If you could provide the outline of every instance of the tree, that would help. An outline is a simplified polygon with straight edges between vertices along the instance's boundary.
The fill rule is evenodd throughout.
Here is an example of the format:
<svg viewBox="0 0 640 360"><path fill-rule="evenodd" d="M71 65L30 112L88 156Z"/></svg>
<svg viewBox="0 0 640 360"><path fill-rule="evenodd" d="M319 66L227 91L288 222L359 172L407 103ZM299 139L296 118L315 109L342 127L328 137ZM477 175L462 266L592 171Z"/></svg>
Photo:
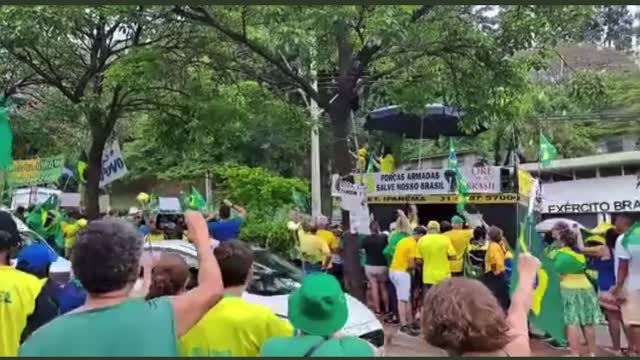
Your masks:
<svg viewBox="0 0 640 360"><path fill-rule="evenodd" d="M0 48L8 53L13 60L22 64L32 71L39 82L57 91L78 110L89 131L91 141L88 153L88 173L85 196L86 214L91 219L99 216L98 200L102 161L102 152L118 121L134 112L152 104L164 95L173 92L156 77L153 82L140 78L148 64L156 64L153 55L143 50L152 46L177 47L184 32L177 30L174 24L161 22L157 14L142 11L142 7L125 6L71 7L9 7L0 8Z"/></svg>
<svg viewBox="0 0 640 360"><path fill-rule="evenodd" d="M593 18L584 29L583 40L602 45L619 50L627 50L631 48L634 33L633 22L634 18L627 5L603 5L597 7L597 12Z"/></svg>

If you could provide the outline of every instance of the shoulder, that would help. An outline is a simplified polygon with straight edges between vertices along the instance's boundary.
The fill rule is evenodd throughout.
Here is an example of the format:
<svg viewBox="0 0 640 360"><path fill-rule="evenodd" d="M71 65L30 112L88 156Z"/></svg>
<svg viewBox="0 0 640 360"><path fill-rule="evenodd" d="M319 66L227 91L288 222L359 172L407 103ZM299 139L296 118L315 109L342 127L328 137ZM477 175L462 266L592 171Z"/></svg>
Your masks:
<svg viewBox="0 0 640 360"><path fill-rule="evenodd" d="M20 346L19 352L19 356L47 356L58 346L68 340L68 334L78 331L74 320L81 314L66 314L58 317L47 323L39 328L29 336L27 340ZM87 329L79 329L82 331Z"/></svg>
<svg viewBox="0 0 640 360"><path fill-rule="evenodd" d="M275 337L265 342L261 349L260 353L260 357L294 356L302 356L315 342L319 341L320 337L306 336L296 336L292 337Z"/></svg>
<svg viewBox="0 0 640 360"><path fill-rule="evenodd" d="M11 279L17 284L23 285L39 292L45 283L47 279L40 279L33 275L19 270L14 269L10 269L5 273L3 273L3 276L7 276Z"/></svg>

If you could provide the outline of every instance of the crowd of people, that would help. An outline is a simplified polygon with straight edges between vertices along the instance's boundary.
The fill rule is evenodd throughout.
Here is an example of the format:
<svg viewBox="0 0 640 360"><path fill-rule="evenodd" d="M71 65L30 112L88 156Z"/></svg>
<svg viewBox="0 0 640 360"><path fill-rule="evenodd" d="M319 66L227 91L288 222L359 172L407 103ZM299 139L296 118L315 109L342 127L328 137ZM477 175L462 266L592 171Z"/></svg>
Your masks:
<svg viewBox="0 0 640 360"><path fill-rule="evenodd" d="M362 300L388 325L409 336L423 336L427 343L447 351L451 356L527 356L531 354L528 316L541 261L525 252L515 259L501 229L485 224L470 229L463 217L455 216L448 221L428 221L422 226L415 207L409 207L408 216L401 210L387 232L375 220L370 223L370 235L361 236L332 225L324 215L306 222L295 212L288 224L298 245L300 263L305 275L302 285L288 296L288 318L278 317L271 309L245 300L242 295L252 279L254 257L251 247L238 238L246 210L229 202L222 205L219 216L209 222L199 211L187 211L184 216L185 236L194 245L198 256L198 271L194 274L181 256L167 253L155 259L144 252L144 243L154 231L155 224L128 221L110 216L90 222L75 230L68 252L72 266L72 280L62 283L53 279L48 271L58 255L42 244L23 245L12 216L0 211L0 356L372 356L380 354L365 340L340 334L349 316L345 291ZM545 252L561 277L561 297L569 350L575 355L596 355L595 326L607 321L615 354L621 354L621 328L627 336L629 356L638 354L640 302L638 279L640 257L636 249L622 246L622 238L632 225L631 219L621 214L602 237L583 240L578 231L562 221L547 235ZM510 290L511 267L518 261L517 287ZM593 284L587 275L587 269L598 270Z"/></svg>

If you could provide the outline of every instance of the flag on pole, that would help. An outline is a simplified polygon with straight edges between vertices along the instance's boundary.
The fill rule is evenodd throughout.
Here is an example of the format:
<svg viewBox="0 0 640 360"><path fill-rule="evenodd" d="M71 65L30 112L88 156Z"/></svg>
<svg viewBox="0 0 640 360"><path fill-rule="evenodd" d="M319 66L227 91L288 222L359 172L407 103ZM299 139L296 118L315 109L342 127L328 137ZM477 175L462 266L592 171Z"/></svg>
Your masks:
<svg viewBox="0 0 640 360"><path fill-rule="evenodd" d="M622 240L622 244L625 249L629 250L630 245L635 247L638 246L640 247L640 222L636 222L626 234L623 238Z"/></svg>
<svg viewBox="0 0 640 360"><path fill-rule="evenodd" d="M12 164L12 145L13 137L11 129L9 122L8 110L6 106L0 104L0 170L4 170L10 168Z"/></svg>
<svg viewBox="0 0 640 360"><path fill-rule="evenodd" d="M516 249L514 259L518 259L520 254L527 252L539 259L541 263L541 267L538 271L535 287L533 294L532 305L529 315L529 321L537 328L547 333L557 341L563 343L566 341L564 329L563 316L563 305L560 292L560 277L553 267L553 261L545 252L545 248L544 243L535 229L531 212L528 213L521 227L519 239L516 245ZM518 264L515 260L513 268L513 274L511 280L511 293L517 288L518 276Z"/></svg>
<svg viewBox="0 0 640 360"><path fill-rule="evenodd" d="M303 194L303 193L299 191L294 188L293 190L292 188L292 199L296 207L301 211L306 214L310 214L310 207L308 197Z"/></svg>
<svg viewBox="0 0 640 360"><path fill-rule="evenodd" d="M185 209L193 210L198 211L205 211L209 208L205 199L198 191L195 187L192 187L190 194L189 194L184 197L182 202Z"/></svg>
<svg viewBox="0 0 640 360"><path fill-rule="evenodd" d="M539 158L543 168L548 167L551 163L557 156L557 149L548 140L541 132L540 136L539 153L540 151Z"/></svg>
<svg viewBox="0 0 640 360"><path fill-rule="evenodd" d="M469 192L468 185L462 174L458 165L454 142L451 137L449 140L449 158L448 169L455 171L455 177L457 185L457 212L461 214L463 213L468 199Z"/></svg>

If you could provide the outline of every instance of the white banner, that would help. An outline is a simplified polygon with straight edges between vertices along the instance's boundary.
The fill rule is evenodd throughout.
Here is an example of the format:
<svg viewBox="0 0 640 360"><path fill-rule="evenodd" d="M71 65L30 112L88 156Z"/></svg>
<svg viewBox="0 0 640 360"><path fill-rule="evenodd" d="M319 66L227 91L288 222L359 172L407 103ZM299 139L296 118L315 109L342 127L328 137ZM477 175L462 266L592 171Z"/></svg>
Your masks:
<svg viewBox="0 0 640 360"><path fill-rule="evenodd" d="M128 171L125 164L117 139L105 147L102 158L102 168L101 177L99 185L100 187L104 187L116 180L121 178L126 175Z"/></svg>
<svg viewBox="0 0 640 360"><path fill-rule="evenodd" d="M640 182L637 176L633 175L608 177L575 180L541 184L542 194L543 213L550 213L565 214L572 213L605 213L628 212L640 212Z"/></svg>
<svg viewBox="0 0 640 360"><path fill-rule="evenodd" d="M367 196L387 196L420 195L451 194L457 192L457 184L454 171L446 169L432 169L424 170L395 172L390 174L380 173L354 175L356 182L360 180L365 184ZM500 167L488 166L475 166L461 169L463 176L467 182L470 193L500 193L501 188L500 175ZM340 184L345 182L338 182L338 176L334 174L333 191L333 196L341 196Z"/></svg>
<svg viewBox="0 0 640 360"><path fill-rule="evenodd" d="M367 235L370 233L369 227L370 215L367 200L366 188L361 184L353 184L343 181L340 183L341 199L341 208L345 210L349 211L351 232Z"/></svg>

